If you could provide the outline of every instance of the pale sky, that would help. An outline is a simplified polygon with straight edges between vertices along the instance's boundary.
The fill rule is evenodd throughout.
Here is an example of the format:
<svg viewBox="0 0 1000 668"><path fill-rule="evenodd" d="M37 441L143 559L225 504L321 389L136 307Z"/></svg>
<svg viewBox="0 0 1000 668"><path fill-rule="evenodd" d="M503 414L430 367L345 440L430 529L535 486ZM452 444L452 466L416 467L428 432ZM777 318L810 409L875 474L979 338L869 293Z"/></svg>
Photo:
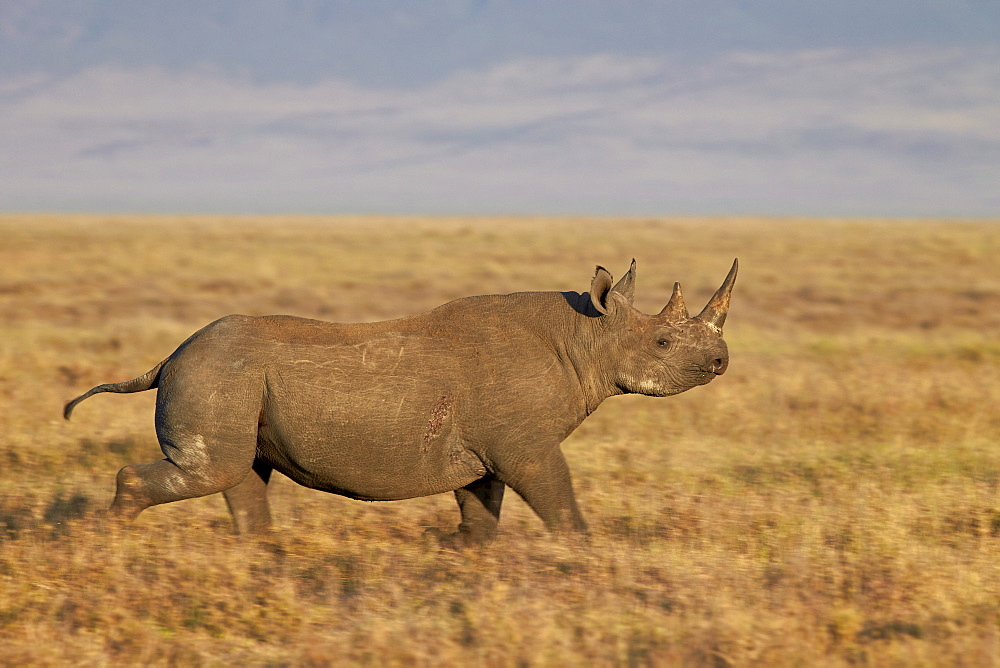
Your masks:
<svg viewBox="0 0 1000 668"><path fill-rule="evenodd" d="M497 213L631 215L727 214L1000 217L1000 1L761 2L497 1L491 0L328 2L322 0L166 2L7 0L0 4L0 211L208 212L213 213Z"/></svg>

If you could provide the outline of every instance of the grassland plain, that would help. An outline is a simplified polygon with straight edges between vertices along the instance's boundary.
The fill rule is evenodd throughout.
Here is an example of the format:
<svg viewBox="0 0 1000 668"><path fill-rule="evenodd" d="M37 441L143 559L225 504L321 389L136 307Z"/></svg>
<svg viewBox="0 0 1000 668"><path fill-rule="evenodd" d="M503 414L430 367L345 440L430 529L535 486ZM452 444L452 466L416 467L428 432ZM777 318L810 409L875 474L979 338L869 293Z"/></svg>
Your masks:
<svg viewBox="0 0 1000 668"><path fill-rule="evenodd" d="M5 665L222 664L267 665L998 665L1000 655L1000 221L685 219L245 218L0 215L0 663ZM68 424L59 415L64 402L97 383L129 379L147 370L196 329L225 313L287 313L346 322L411 315L463 295L531 290L586 290L596 262L620 275L634 256L638 263L637 307L656 313L679 279L692 306L704 303L737 255L742 265L726 330L733 363L723 378L675 398L612 397L563 444L593 536L588 544L554 541L522 501L509 495L498 541L487 550L458 553L440 549L425 528L452 529L459 516L450 495L371 505L304 489L279 476L271 488L277 530L264 540L235 537L219 495L149 509L130 529L103 526L92 517L110 501L117 468L160 456L152 429L153 394L97 397L82 405Z"/></svg>

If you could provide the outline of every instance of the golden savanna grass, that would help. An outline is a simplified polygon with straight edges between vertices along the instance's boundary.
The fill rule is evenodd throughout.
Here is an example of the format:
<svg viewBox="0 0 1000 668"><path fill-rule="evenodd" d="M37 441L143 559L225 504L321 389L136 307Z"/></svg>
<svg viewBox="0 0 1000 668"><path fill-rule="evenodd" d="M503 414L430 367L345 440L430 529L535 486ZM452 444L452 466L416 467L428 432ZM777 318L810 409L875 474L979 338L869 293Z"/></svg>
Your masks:
<svg viewBox="0 0 1000 668"><path fill-rule="evenodd" d="M0 661L10 665L182 664L187 665L996 665L1000 659L1000 226L999 222L716 219L213 218L6 215L0 222ZM440 548L426 528L453 530L459 516L451 495L371 505L305 489L278 475L270 490L277 529L264 540L236 537L220 495L148 509L130 528L107 527L93 518L111 499L118 467L160 457L152 427L153 394L97 396L79 407L70 423L61 420L62 403L96 384L130 379L148 370L197 328L227 313L285 313L346 322L412 315L463 295L531 290L586 290L596 262L619 274L638 259L637 307L656 313L680 279L690 306L700 309L737 255L742 265L726 329L732 360L727 374L710 385L670 399L620 397L609 400L563 444L592 534L589 543L552 539L519 497L508 494L497 542L487 550L457 553Z"/></svg>

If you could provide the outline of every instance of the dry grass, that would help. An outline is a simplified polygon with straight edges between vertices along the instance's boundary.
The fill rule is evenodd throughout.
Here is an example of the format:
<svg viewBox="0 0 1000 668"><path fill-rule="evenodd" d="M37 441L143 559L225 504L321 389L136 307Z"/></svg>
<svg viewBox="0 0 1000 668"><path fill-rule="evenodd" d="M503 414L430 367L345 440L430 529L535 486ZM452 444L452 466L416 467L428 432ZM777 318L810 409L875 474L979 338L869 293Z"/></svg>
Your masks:
<svg viewBox="0 0 1000 668"><path fill-rule="evenodd" d="M996 665L1000 660L1000 410L1000 226L997 222L788 220L326 219L121 218L0 216L0 664L500 665L845 665ZM307 490L281 477L271 486L277 532L264 541L233 537L222 498L210 497L150 509L127 531L100 526L91 514L109 503L118 466L159 457L152 429L152 394L95 397L66 424L59 415L63 402L97 383L129 379L149 369L191 332L223 314L281 312L350 322L413 314L462 295L535 289L585 289L597 261L620 274L635 255L639 270L638 307L655 313L679 278L691 304L703 304L736 255L742 264L726 332L733 357L729 373L714 384L671 399L627 397L608 400L564 445L593 535L589 544L555 542L517 496L508 496L499 541L490 550L457 554L439 549L424 528L450 529L459 517L450 496L368 505Z"/></svg>

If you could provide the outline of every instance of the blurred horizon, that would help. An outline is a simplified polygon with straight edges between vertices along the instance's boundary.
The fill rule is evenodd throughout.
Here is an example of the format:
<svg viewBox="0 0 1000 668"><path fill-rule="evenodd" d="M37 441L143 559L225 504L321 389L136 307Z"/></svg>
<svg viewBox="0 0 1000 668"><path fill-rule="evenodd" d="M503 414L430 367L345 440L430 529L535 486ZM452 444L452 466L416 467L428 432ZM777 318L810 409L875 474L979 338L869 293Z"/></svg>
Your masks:
<svg viewBox="0 0 1000 668"><path fill-rule="evenodd" d="M763 3L597 2L523 4L494 0L437 0L417 5L387 0L360 5L324 0L164 2L18 0L0 5L0 211L67 211L125 213L528 215L740 215L982 218L1000 216L1000 3L982 0L863 3L854 0L833 6L776 0Z"/></svg>

